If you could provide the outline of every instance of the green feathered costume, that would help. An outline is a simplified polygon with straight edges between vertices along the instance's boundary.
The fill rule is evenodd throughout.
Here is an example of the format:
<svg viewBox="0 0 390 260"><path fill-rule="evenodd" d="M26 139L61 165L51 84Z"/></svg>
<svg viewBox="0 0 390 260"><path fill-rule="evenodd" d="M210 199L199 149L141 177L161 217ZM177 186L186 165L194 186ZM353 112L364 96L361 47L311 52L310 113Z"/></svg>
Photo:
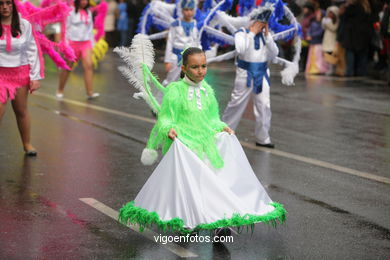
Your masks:
<svg viewBox="0 0 390 260"><path fill-rule="evenodd" d="M220 120L218 104L212 88L203 80L198 87L194 87L192 99L190 96L191 90L191 84L188 79L183 79L177 82L174 82L168 85L162 102L161 108L158 114L158 119L151 132L149 140L147 144L147 148L156 150L161 147L163 155L167 152L172 142L168 137L168 133L171 128L175 129L180 140L203 160L206 155L215 168L222 168L224 163L217 149L215 141L215 134L222 131L227 125Z"/></svg>

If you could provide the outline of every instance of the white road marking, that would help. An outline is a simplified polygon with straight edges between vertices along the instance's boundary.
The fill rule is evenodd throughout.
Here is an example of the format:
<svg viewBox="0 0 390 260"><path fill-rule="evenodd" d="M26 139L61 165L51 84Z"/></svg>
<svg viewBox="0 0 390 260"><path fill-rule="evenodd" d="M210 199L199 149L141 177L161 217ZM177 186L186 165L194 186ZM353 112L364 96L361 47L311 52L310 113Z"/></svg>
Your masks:
<svg viewBox="0 0 390 260"><path fill-rule="evenodd" d="M35 95L47 98L61 102L67 103L78 106L83 107L87 107L93 109L97 111L100 111L112 114L125 117L127 118L134 119L154 124L156 120L136 115L123 112L116 110L111 109L95 105L89 103L81 102L65 98L59 100L55 97L52 95L36 91L38 92L34 92L34 96Z"/></svg>
<svg viewBox="0 0 390 260"><path fill-rule="evenodd" d="M351 175L382 183L386 184L390 184L390 178L380 176L370 173L360 171L337 165L330 163L307 157L274 149L261 148L247 142L241 141L240 142L243 146L249 149L268 152L275 155L299 161L313 165L318 166ZM111 109L105 108L100 106L94 105L88 103L76 101L64 98L61 102L72 104L77 106L86 107L96 110L124 117L138 120L154 124L156 120L136 115ZM50 95L45 93L39 92L34 92L34 96L35 95L55 100L57 100L54 95Z"/></svg>
<svg viewBox="0 0 390 260"><path fill-rule="evenodd" d="M117 221L118 219L118 212L93 198L80 198L79 200L94 208L104 214ZM164 247L173 253L180 257L199 257L198 255L180 246L175 243L169 243L168 241L166 245L157 243L163 247ZM160 236L158 234L146 228L145 228L143 232L139 232L139 225L134 225L128 224L126 226L143 236L155 242L155 236Z"/></svg>
<svg viewBox="0 0 390 260"><path fill-rule="evenodd" d="M270 149L258 147L250 143L239 141L244 147L255 150L259 150L271 153L272 154L302 162L325 168L352 175L375 181L386 184L390 184L390 178L388 178L369 173L356 170L326 162L311 158L298 155L291 153L286 152L275 149Z"/></svg>

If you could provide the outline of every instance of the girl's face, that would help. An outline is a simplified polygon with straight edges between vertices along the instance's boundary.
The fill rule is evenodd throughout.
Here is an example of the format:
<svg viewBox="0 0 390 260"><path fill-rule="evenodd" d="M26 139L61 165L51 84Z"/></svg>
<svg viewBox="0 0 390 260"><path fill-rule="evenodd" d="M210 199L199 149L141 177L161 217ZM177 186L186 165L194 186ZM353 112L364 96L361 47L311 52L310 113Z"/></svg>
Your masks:
<svg viewBox="0 0 390 260"><path fill-rule="evenodd" d="M336 18L335 17L335 14L331 11L329 11L327 16L332 19Z"/></svg>
<svg viewBox="0 0 390 260"><path fill-rule="evenodd" d="M321 21L322 17L322 13L319 9L316 13L316 19L317 21Z"/></svg>
<svg viewBox="0 0 390 260"><path fill-rule="evenodd" d="M186 21L191 21L193 19L194 15L194 9L184 8L183 10L182 8L183 19Z"/></svg>
<svg viewBox="0 0 390 260"><path fill-rule="evenodd" d="M207 72L207 70L206 57L204 53L196 53L198 54L193 54L189 56L188 55L187 65L182 65L182 71L186 74L189 79L196 83L197 83L201 82L204 78Z"/></svg>
<svg viewBox="0 0 390 260"><path fill-rule="evenodd" d="M81 9L85 9L88 4L88 0L80 0L80 7Z"/></svg>
<svg viewBox="0 0 390 260"><path fill-rule="evenodd" d="M0 0L0 17L3 18L7 18L13 15L12 14L13 9L12 0Z"/></svg>

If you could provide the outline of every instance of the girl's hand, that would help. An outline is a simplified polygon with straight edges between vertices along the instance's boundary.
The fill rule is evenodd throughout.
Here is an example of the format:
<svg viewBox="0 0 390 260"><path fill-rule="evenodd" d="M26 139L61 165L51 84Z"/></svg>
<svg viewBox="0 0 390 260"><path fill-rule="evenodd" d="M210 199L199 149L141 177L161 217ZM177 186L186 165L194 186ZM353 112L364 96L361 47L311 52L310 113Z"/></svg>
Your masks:
<svg viewBox="0 0 390 260"><path fill-rule="evenodd" d="M177 131L176 133L175 129L171 128L168 133L168 137L173 140L177 137Z"/></svg>
<svg viewBox="0 0 390 260"><path fill-rule="evenodd" d="M230 135L234 135L235 133L232 129L226 126L226 127L223 128L223 131L229 133Z"/></svg>
<svg viewBox="0 0 390 260"><path fill-rule="evenodd" d="M36 90L40 87L40 82L37 80L31 80L29 85L29 89L30 93L31 93Z"/></svg>
<svg viewBox="0 0 390 260"><path fill-rule="evenodd" d="M265 23L264 23L257 21L253 23L249 28L249 29L252 33L256 35L261 32L262 32L265 27Z"/></svg>
<svg viewBox="0 0 390 260"><path fill-rule="evenodd" d="M267 37L269 32L269 26L267 22L265 25L265 30L264 28L265 32L264 30L264 36Z"/></svg>
<svg viewBox="0 0 390 260"><path fill-rule="evenodd" d="M172 63L165 63L165 72L167 73L171 70L172 66Z"/></svg>

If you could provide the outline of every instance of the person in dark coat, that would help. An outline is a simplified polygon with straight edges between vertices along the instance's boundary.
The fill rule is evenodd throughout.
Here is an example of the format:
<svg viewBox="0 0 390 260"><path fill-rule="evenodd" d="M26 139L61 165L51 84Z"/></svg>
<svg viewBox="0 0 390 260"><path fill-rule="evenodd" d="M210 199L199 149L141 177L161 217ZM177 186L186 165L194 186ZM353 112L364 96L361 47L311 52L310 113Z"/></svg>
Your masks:
<svg viewBox="0 0 390 260"><path fill-rule="evenodd" d="M346 76L364 76L366 73L366 67L370 45L374 32L373 25L373 21L371 13L371 7L368 0L348 0L345 11L342 15L343 26L342 27L342 35L341 44L346 49L347 63L347 69Z"/></svg>

